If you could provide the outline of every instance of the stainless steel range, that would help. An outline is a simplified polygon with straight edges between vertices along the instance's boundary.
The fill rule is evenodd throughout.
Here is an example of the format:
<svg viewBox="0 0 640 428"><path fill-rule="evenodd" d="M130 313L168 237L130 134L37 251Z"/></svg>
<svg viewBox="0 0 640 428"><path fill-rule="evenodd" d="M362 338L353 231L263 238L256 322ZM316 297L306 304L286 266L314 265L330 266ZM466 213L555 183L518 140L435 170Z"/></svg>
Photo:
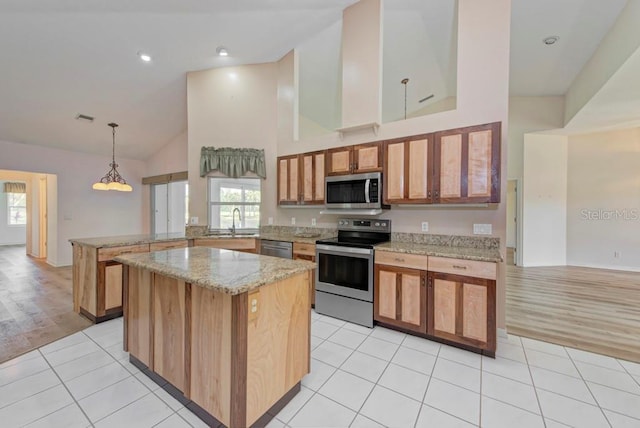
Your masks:
<svg viewBox="0 0 640 428"><path fill-rule="evenodd" d="M391 220L353 219L349 218L338 220L338 238L316 241L316 289L315 310L319 313L373 328L373 317L374 245L389 241L391 233Z"/></svg>

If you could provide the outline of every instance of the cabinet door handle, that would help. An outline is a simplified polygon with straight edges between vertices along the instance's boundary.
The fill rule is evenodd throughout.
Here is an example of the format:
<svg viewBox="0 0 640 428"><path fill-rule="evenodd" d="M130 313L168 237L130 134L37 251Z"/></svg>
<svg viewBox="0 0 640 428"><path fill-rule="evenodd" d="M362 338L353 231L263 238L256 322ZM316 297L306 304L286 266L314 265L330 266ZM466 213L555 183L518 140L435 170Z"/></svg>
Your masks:
<svg viewBox="0 0 640 428"><path fill-rule="evenodd" d="M405 262L405 259L397 257L393 259L395 260L393 261L400 262Z"/></svg>
<svg viewBox="0 0 640 428"><path fill-rule="evenodd" d="M421 280L421 286L424 287L425 285L425 280L423 277Z"/></svg>
<svg viewBox="0 0 640 428"><path fill-rule="evenodd" d="M128 251L123 251L119 253L121 254L128 254L134 252L131 250L126 250Z"/></svg>
<svg viewBox="0 0 640 428"><path fill-rule="evenodd" d="M435 191L435 198L439 198L439 191Z"/></svg>
<svg viewBox="0 0 640 428"><path fill-rule="evenodd" d="M467 266L456 265L452 265L453 268L455 269L466 270L467 268Z"/></svg>

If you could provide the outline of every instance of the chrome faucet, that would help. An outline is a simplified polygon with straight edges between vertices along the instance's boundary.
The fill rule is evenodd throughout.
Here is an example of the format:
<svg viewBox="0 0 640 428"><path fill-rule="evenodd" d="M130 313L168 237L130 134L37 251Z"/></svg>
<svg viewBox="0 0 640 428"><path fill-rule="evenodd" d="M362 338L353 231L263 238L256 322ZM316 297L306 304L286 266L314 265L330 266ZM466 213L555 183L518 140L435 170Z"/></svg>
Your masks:
<svg viewBox="0 0 640 428"><path fill-rule="evenodd" d="M232 216L232 226L230 229L231 233L234 234L235 234L236 230L235 225L235 214L237 210L238 214L239 223L242 221L241 216L241 214L239 208L238 209L237 207L233 209Z"/></svg>

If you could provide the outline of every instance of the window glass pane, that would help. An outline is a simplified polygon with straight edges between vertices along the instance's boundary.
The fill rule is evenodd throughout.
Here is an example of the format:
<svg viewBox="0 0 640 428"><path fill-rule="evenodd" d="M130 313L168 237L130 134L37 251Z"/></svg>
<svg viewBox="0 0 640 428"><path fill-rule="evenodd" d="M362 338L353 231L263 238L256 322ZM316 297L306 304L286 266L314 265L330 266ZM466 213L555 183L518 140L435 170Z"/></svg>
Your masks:
<svg viewBox="0 0 640 428"><path fill-rule="evenodd" d="M26 225L26 194L22 193L8 193L7 195L8 215L8 225Z"/></svg>
<svg viewBox="0 0 640 428"><path fill-rule="evenodd" d="M259 178L243 178L235 179L223 177L209 177L209 228L212 229L226 230L232 228L235 224L235 229L258 229L260 222L260 208L261 194L260 187L261 183ZM233 217L234 209L239 209L235 213L235 218Z"/></svg>

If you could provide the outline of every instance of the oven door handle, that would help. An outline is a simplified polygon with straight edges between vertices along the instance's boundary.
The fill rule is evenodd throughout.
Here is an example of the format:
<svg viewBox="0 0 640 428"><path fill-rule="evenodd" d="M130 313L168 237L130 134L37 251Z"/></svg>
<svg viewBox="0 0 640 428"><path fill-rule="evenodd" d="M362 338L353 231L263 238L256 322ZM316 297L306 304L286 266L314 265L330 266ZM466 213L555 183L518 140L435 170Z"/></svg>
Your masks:
<svg viewBox="0 0 640 428"><path fill-rule="evenodd" d="M316 244L316 253L326 252L332 254L354 254L371 255L374 250L363 248L347 247L326 245L320 244Z"/></svg>

